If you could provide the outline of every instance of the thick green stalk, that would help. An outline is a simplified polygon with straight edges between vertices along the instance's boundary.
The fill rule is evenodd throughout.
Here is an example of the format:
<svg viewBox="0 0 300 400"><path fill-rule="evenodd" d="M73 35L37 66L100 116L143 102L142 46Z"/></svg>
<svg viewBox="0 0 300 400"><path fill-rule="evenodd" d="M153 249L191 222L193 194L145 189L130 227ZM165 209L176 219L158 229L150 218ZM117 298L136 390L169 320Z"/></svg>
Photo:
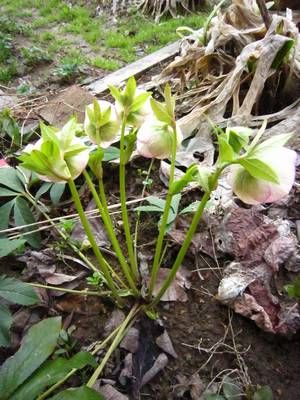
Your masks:
<svg viewBox="0 0 300 400"><path fill-rule="evenodd" d="M108 264L99 249L95 239L92 232L90 225L86 216L84 212L78 192L75 184L71 178L68 182L71 193L73 199L78 213L83 226L85 232L92 247L94 253L99 263L100 268L107 282L108 286L112 292L113 297L119 300L119 296L116 287L110 274Z"/></svg>
<svg viewBox="0 0 300 400"><path fill-rule="evenodd" d="M161 255L163 243L164 238L172 200L173 195L172 190L172 185L174 181L177 144L177 140L176 125L174 125L173 130L174 136L173 134L171 157L171 162L169 182L169 186L167 195L163 214L158 237L155 250L154 260L152 266L151 273L151 277L149 287L149 295L151 296L155 285L160 265Z"/></svg>
<svg viewBox="0 0 300 400"><path fill-rule="evenodd" d="M91 387L95 384L96 380L98 379L104 368L108 360L113 352L117 347L123 338L127 330L133 321L139 310L139 306L134 306L131 310L128 315L125 319L121 324L119 328L118 332L114 339L112 343L101 362L89 380L86 386Z"/></svg>
<svg viewBox="0 0 300 400"><path fill-rule="evenodd" d="M136 280L140 279L139 278L139 273L134 253L133 241L131 235L127 209L126 200L126 173L125 166L126 168L125 155L125 131L127 119L126 115L124 115L122 123L120 143L120 155L119 178L120 199L121 207L121 211L124 230L128 253L131 268Z"/></svg>
<svg viewBox="0 0 300 400"><path fill-rule="evenodd" d="M163 283L158 293L152 302L149 306L150 309L156 306L172 282L175 278L176 274L180 267L192 240L207 203L210 199L211 193L215 188L219 177L222 171L226 167L224 166L216 171L213 177L211 185L212 190L205 192L205 193L202 199L194 216L183 243L181 247L174 263L166 279Z"/></svg>
<svg viewBox="0 0 300 400"><path fill-rule="evenodd" d="M131 271L129 266L126 261L122 251L119 244L118 240L115 234L111 219L109 215L105 210L103 206L93 183L88 173L84 170L84 176L98 208L103 221L111 243L120 263L120 265L129 285L133 292L135 296L138 296L139 294L132 276L131 275ZM106 204L106 198L105 201Z"/></svg>

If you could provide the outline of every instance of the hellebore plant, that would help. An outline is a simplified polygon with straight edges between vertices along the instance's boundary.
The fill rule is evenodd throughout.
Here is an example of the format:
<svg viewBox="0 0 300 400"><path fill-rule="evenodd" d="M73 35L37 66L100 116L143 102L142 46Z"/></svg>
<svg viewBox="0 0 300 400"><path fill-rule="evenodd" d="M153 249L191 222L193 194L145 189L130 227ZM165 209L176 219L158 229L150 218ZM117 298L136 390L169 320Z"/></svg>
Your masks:
<svg viewBox="0 0 300 400"><path fill-rule="evenodd" d="M265 129L265 123L251 142L253 130L243 127L229 127L224 131L220 129L214 129L218 145L219 153L216 163L210 168L194 165L189 168L181 179L175 180L176 153L182 142L182 134L175 120L175 99L171 95L170 87L166 86L164 94L165 102L161 103L153 99L150 93L138 90L134 78L130 78L124 90L111 86L110 91L115 100L115 105L102 101L96 101L87 107L83 127L72 119L60 130L41 124L42 138L34 145L27 146L20 158L23 166L37 173L42 180L54 182L67 182L80 218L98 263L99 271L112 296L119 305L123 303L122 297L130 295L142 301L143 309L151 316L153 310L172 283L183 261L211 194L217 187L219 178L225 169L229 169L228 179L235 194L245 203L252 204L272 202L280 199L289 192L294 182L296 153L284 147L291 135L287 134L278 135L262 142L260 141ZM133 242L126 203L126 167L135 149L142 156L154 159L170 159L169 185L154 252L148 288L142 288L141 279L136 250L137 234ZM175 260L168 275L155 296L153 294L159 270L163 260L165 235L173 196L181 192L191 182L196 182L203 191L203 195ZM126 246L126 252L121 248L109 213L103 181L103 173L102 162L105 148L119 140L120 142L119 184L122 219ZM82 173L99 211L122 272L122 276L107 261L98 247L82 205L74 180ZM141 306L136 306L125 324L123 323L112 345L113 349L122 338L126 328ZM90 386L94 382L103 367L102 363L89 381ZM97 178L97 186L93 181L88 170Z"/></svg>

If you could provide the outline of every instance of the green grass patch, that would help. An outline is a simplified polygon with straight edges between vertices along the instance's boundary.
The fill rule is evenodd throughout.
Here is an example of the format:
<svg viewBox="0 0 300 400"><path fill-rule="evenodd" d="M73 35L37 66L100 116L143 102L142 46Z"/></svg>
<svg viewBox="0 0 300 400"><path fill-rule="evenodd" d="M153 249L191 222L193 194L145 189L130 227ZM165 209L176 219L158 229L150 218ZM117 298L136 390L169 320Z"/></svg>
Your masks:
<svg viewBox="0 0 300 400"><path fill-rule="evenodd" d="M131 11L128 16L119 18L117 24L112 24L103 16L95 16L95 3L75 2L70 3L63 0L1 0L0 9L0 60L2 81L8 82L9 76L14 77L17 72L11 65L18 64L18 71L24 70L23 66L31 68L47 61L52 62L53 71L60 76L73 77L79 75L83 66L88 64L109 71L114 71L125 63L130 63L141 57L154 51L177 39L176 29L180 26L188 26L194 29L199 29L204 23L206 15L202 14L190 14L183 17L166 19L157 23L135 11ZM104 57L100 56L92 58L90 54L104 54ZM9 59L10 65L5 64ZM22 36L26 36L25 42ZM8 40L9 36L13 40Z"/></svg>
<svg viewBox="0 0 300 400"><path fill-rule="evenodd" d="M120 62L117 61L112 59L108 59L103 57L98 57L89 60L89 64L93 66L94 67L110 71L114 71L120 68Z"/></svg>

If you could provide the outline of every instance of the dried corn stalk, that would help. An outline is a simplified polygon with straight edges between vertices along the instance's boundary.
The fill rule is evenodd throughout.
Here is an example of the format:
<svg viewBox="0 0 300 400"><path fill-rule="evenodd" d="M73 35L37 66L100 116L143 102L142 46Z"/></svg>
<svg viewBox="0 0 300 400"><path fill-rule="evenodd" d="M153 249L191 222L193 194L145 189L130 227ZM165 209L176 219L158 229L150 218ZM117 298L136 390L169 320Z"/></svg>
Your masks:
<svg viewBox="0 0 300 400"><path fill-rule="evenodd" d="M156 19L154 20L158 20L164 15L169 14L173 17L176 17L180 9L188 12L193 11L196 9L197 0L142 0L140 7L143 13L146 13L150 15ZM199 1L203 4L204 2Z"/></svg>
<svg viewBox="0 0 300 400"><path fill-rule="evenodd" d="M233 0L232 5L223 13L219 12L212 20L207 35L208 42L205 47L198 38L205 37L203 29L195 33L194 37L184 40L181 47L181 54L165 68L156 80L156 86L170 81L178 95L178 112L186 114L179 122L186 138L196 131L196 135L179 155L178 161L186 166L196 162L212 164L214 148L210 133L210 127L207 117L216 123L228 124L253 125L260 123L262 119L268 118L268 114L274 114L274 108L278 113L278 119L287 113L280 113L280 103L289 98L289 104L299 98L300 66L299 32L289 15L285 17L274 14L270 28L266 31L255 0ZM288 113L294 113L299 107L297 100Z"/></svg>

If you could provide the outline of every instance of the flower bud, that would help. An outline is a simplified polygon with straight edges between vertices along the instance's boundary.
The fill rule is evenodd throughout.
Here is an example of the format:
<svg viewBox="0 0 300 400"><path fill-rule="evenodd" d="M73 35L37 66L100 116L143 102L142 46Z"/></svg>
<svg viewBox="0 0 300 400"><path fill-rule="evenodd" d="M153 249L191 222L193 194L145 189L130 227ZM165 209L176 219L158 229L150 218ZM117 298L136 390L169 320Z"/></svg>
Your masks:
<svg viewBox="0 0 300 400"><path fill-rule="evenodd" d="M115 107L110 103L106 101L102 100L100 101L96 101L92 104L88 105L86 108L84 124L84 129L86 133L89 137L92 142L99 146L103 148L107 148L109 146L115 141L119 131L120 125L120 121L117 114Z"/></svg>
<svg viewBox="0 0 300 400"><path fill-rule="evenodd" d="M172 147L172 137L174 134L173 129L167 124L157 120L157 119L152 117L147 119L141 127L138 132L137 137L137 150L139 154L145 157L150 158L164 159L169 157L171 155ZM177 147L181 146L182 139L182 135L181 131L179 127L177 127L176 132Z"/></svg>
<svg viewBox="0 0 300 400"><path fill-rule="evenodd" d="M234 193L245 203L255 205L262 203L270 203L279 200L288 194L291 189L295 179L295 168L297 155L295 151L289 149L284 147L274 147L265 150L260 156L261 160L271 167L278 177L278 183L274 183L269 181L255 178L240 165L235 165L231 166L231 170L229 178Z"/></svg>
<svg viewBox="0 0 300 400"><path fill-rule="evenodd" d="M144 101L142 105L135 110L134 111L130 111L127 117L127 125L134 128L140 128L147 118L148 117L152 114L152 110L150 102L150 95L149 93L149 97ZM120 102L116 99L116 108L118 115L122 116L123 111L125 106ZM140 95L147 94L147 92L139 89L136 89L135 93L135 97L132 102L134 104L135 99L137 99Z"/></svg>
<svg viewBox="0 0 300 400"><path fill-rule="evenodd" d="M56 132L54 128L41 125L42 137L34 144L27 145L19 158L23 162L22 166L37 173L40 179L49 182L64 182L70 179L75 179L84 171L89 159L89 149L75 135L78 125L74 119L71 119L61 130Z"/></svg>

